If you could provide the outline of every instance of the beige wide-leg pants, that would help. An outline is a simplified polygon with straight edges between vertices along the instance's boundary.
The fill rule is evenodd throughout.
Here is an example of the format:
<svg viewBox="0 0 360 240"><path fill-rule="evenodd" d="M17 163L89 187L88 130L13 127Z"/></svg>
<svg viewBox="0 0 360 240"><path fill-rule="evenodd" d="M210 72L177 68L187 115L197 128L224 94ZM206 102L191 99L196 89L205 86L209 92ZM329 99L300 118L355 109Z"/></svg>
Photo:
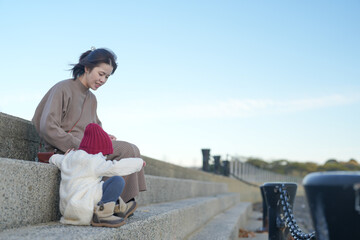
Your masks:
<svg viewBox="0 0 360 240"><path fill-rule="evenodd" d="M125 181L125 186L123 191L120 197L126 202L135 197L142 191L146 191L146 185L144 173L144 168L139 172L135 173L125 176L123 176ZM141 157L140 152L137 146L133 144L123 141L113 141L113 153L106 158L109 160L120 160L124 158Z"/></svg>

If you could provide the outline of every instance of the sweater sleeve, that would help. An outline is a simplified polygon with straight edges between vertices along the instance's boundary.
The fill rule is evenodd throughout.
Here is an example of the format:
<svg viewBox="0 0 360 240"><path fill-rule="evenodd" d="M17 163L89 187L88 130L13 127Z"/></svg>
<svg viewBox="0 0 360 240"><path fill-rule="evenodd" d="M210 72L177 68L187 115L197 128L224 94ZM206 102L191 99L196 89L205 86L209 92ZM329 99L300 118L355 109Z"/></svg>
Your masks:
<svg viewBox="0 0 360 240"><path fill-rule="evenodd" d="M65 155L58 154L54 154L54 155L50 157L49 162L49 163L54 165L58 167L60 170L61 168L61 164L63 159Z"/></svg>
<svg viewBox="0 0 360 240"><path fill-rule="evenodd" d="M102 162L95 170L98 176L125 176L133 173L138 172L142 169L143 165L143 160L140 158L124 158L119 161L117 160L112 160L102 161Z"/></svg>
<svg viewBox="0 0 360 240"><path fill-rule="evenodd" d="M70 133L65 132L61 127L61 123L62 115L66 114L68 106L71 100L69 95L67 95L67 91L58 86L56 86L50 90L47 100L44 104L43 111L40 120L39 130L40 134L44 140L48 143L64 152L71 148L76 148L80 145L81 140L75 137Z"/></svg>

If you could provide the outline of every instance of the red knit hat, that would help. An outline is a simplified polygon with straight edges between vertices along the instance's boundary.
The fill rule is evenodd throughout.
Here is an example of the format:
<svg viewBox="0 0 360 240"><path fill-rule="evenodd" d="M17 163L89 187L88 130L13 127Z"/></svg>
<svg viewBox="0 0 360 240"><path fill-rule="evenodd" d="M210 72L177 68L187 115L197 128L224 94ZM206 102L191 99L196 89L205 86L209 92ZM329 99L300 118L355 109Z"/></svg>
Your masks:
<svg viewBox="0 0 360 240"><path fill-rule="evenodd" d="M113 154L113 148L111 140L109 136L99 125L94 123L89 123L91 124L88 124L85 130L84 135L79 147L79 150L83 150L90 154L96 154L102 152L103 155Z"/></svg>

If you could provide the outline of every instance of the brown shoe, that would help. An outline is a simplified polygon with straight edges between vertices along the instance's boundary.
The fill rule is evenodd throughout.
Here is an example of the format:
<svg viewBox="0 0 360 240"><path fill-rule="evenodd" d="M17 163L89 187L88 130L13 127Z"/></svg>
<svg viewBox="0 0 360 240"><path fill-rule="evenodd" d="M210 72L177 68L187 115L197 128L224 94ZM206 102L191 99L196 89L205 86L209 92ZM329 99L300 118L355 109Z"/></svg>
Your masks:
<svg viewBox="0 0 360 240"><path fill-rule="evenodd" d="M93 219L92 217L91 225L95 227L119 227L125 224L125 222L123 218L116 216L112 215L114 214L115 202L109 202L95 207L94 210Z"/></svg>
<svg viewBox="0 0 360 240"><path fill-rule="evenodd" d="M135 201L131 201L127 203L124 202L120 196L119 199L119 204L117 204L115 205L114 214L116 216L126 219L133 214L137 207L137 203Z"/></svg>

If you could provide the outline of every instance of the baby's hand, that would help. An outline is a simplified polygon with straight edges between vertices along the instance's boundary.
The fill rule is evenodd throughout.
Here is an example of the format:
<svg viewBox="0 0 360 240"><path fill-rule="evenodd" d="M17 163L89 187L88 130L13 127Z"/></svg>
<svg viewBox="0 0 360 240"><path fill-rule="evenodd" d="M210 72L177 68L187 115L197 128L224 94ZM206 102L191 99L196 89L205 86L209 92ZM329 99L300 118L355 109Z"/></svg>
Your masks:
<svg viewBox="0 0 360 240"><path fill-rule="evenodd" d="M69 149L65 152L64 156L65 155L66 155L71 151L75 149L73 148Z"/></svg>
<svg viewBox="0 0 360 240"><path fill-rule="evenodd" d="M146 163L143 159L143 167L147 166L146 165Z"/></svg>
<svg viewBox="0 0 360 240"><path fill-rule="evenodd" d="M110 134L108 134L111 140L114 141L117 139L116 137Z"/></svg>

